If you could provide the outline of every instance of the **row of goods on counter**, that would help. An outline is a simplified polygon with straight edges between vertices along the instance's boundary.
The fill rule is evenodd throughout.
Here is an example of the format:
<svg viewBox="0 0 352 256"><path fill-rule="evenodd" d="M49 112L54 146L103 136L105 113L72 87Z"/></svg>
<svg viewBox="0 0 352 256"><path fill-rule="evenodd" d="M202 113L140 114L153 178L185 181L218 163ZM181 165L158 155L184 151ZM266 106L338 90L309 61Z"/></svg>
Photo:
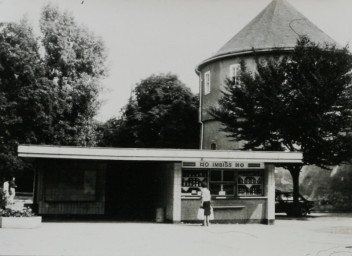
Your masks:
<svg viewBox="0 0 352 256"><path fill-rule="evenodd" d="M203 182L205 181L205 179L189 178L185 179L184 179L182 183L182 186L187 187L201 187Z"/></svg>
<svg viewBox="0 0 352 256"><path fill-rule="evenodd" d="M262 182L261 176L252 176L248 177L244 176L239 176L238 179L238 183L241 184L261 184Z"/></svg>
<svg viewBox="0 0 352 256"><path fill-rule="evenodd" d="M240 196L255 196L262 195L262 187L259 185L250 185L252 186L244 185L238 185L237 190L237 195ZM201 193L200 188L196 187L187 186L183 186L182 189L182 193L185 195L200 195ZM233 196L235 187L233 187L233 190L226 191L220 190L212 190L211 193L213 195L221 195L223 196L228 195Z"/></svg>
<svg viewBox="0 0 352 256"><path fill-rule="evenodd" d="M205 177L207 177L207 173L205 172L198 172L194 173L185 173L184 172L183 177L187 178L188 176L188 178L193 177L202 177L200 178Z"/></svg>
<svg viewBox="0 0 352 256"><path fill-rule="evenodd" d="M248 188L249 187L243 186L238 186L238 194L241 195L261 195L262 193L262 191L261 186L257 185L259 186L252 186Z"/></svg>

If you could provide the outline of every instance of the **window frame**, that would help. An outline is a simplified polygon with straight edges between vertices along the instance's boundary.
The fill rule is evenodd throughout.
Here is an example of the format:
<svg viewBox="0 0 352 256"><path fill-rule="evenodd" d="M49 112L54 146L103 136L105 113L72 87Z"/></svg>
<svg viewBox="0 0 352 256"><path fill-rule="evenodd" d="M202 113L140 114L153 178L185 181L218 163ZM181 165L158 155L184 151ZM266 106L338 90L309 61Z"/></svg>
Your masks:
<svg viewBox="0 0 352 256"><path fill-rule="evenodd" d="M235 80L235 84L237 84L239 82L238 79L239 74L241 70L241 65L238 63L230 65L229 71L231 81L233 79Z"/></svg>
<svg viewBox="0 0 352 256"><path fill-rule="evenodd" d="M213 150L217 150L217 144L214 142L212 142L210 147L212 151Z"/></svg>
<svg viewBox="0 0 352 256"><path fill-rule="evenodd" d="M211 89L211 76L210 71L208 71L204 73L204 93L205 95L210 93Z"/></svg>
<svg viewBox="0 0 352 256"><path fill-rule="evenodd" d="M252 170L248 171L238 171L237 174L237 189L236 193L238 197L244 197L248 198L253 197L260 197L264 196L264 173L260 171L255 170ZM247 195L247 191L244 195L241 191L240 193L241 188L239 188L247 185L251 185L251 186L252 187L248 188L250 192L253 188L254 191L257 186L259 186L260 192L261 193L257 193L253 192L253 194L249 193ZM255 178L255 182L249 182L249 183L244 180L242 182L239 180L243 178L241 177L245 177L245 179L251 179ZM257 181L260 180L260 182Z"/></svg>
<svg viewBox="0 0 352 256"><path fill-rule="evenodd" d="M256 170L252 169L241 169L213 168L208 168L210 169L202 168L182 168L181 189L181 193L182 197L199 197L200 185L204 180L211 193L211 197L214 199L221 199L244 198L258 197L260 198L265 196L265 174L264 169L260 169ZM253 185L254 190L259 184L260 193L250 194L244 194L240 191L246 183L248 185ZM252 178L257 175L255 183L248 183L240 182L240 178ZM212 171L220 171L220 179L212 179ZM232 186L232 194L224 193L226 194L218 193L221 191L230 191L224 187L226 186ZM225 180L225 172L231 172L234 177L227 177L232 180ZM217 193L212 193L212 185L220 187ZM201 181L194 185L188 184L198 180Z"/></svg>
<svg viewBox="0 0 352 256"><path fill-rule="evenodd" d="M237 195L237 171L233 169L213 169L209 170L209 189L211 190L210 188L211 184L216 184L220 185L220 191L225 191L224 189L224 185L229 185L233 186L233 194L229 194L221 195L219 193L217 194L212 194L211 192L211 196L217 196L217 197L221 196L232 197L236 197ZM232 181L225 181L224 178L224 173L225 171L229 171L233 172L234 176L234 180ZM221 173L221 179L219 180L212 180L211 177L211 172L213 171L220 171Z"/></svg>

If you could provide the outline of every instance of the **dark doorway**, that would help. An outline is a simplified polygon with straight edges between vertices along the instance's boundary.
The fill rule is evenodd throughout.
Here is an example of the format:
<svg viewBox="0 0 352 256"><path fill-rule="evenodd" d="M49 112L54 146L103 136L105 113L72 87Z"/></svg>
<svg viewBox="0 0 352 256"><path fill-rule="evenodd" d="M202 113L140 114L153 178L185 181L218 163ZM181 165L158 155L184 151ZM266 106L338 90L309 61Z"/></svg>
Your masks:
<svg viewBox="0 0 352 256"><path fill-rule="evenodd" d="M160 184L155 166L152 162L135 162L119 161L117 162L111 162L107 170L106 183L106 217L110 219L125 221L153 221L155 218L155 213L156 203L158 196L158 192Z"/></svg>

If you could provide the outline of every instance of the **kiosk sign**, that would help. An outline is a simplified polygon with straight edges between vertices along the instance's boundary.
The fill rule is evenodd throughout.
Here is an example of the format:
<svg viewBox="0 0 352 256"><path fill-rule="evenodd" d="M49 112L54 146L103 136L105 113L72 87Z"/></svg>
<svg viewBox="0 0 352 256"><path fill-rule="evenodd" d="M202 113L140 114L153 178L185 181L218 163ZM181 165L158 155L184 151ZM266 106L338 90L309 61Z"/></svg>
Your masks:
<svg viewBox="0 0 352 256"><path fill-rule="evenodd" d="M182 165L183 167L192 168L208 168L215 169L213 168L230 169L264 169L264 163L254 163L225 161L199 161L197 162L183 162Z"/></svg>

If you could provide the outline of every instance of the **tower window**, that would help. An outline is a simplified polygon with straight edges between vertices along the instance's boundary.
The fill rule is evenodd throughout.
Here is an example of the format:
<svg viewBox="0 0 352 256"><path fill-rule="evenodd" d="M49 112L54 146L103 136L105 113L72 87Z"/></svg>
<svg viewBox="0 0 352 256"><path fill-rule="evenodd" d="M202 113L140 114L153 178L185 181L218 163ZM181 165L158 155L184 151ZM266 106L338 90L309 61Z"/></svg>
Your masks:
<svg viewBox="0 0 352 256"><path fill-rule="evenodd" d="M216 150L217 146L216 143L211 143L211 150Z"/></svg>
<svg viewBox="0 0 352 256"><path fill-rule="evenodd" d="M239 80L239 76L240 74L241 68L240 64L234 64L230 66L230 79L233 79L236 85L237 83L238 85Z"/></svg>
<svg viewBox="0 0 352 256"><path fill-rule="evenodd" d="M210 80L210 71L209 71L205 73L204 74L204 94L209 94L211 89Z"/></svg>

